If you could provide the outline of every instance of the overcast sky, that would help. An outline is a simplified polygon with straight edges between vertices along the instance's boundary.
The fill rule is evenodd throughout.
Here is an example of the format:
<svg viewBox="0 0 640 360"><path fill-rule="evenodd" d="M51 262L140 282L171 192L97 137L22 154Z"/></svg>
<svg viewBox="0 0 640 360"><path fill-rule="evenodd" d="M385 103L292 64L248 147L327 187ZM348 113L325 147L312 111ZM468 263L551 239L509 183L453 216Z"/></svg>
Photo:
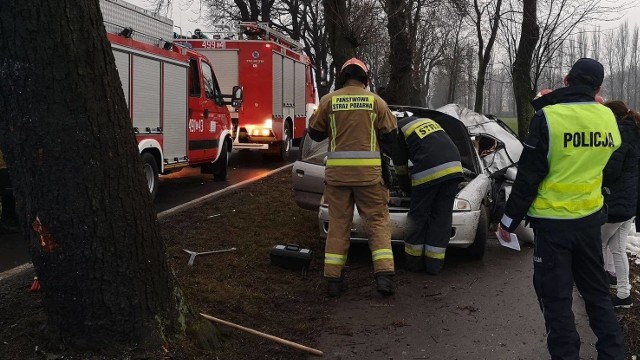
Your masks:
<svg viewBox="0 0 640 360"><path fill-rule="evenodd" d="M172 0L173 5L172 8L172 13L167 16L173 20L174 25L179 27L182 29L182 33L186 35L187 33L191 34L196 28L200 28L203 31L207 31L208 27L206 23L203 19L199 19L199 0L194 0L190 1L186 0ZM146 9L152 8L153 1L151 0L124 0L128 2ZM188 3L192 4L189 8Z"/></svg>
<svg viewBox="0 0 640 360"><path fill-rule="evenodd" d="M199 19L199 0L172 0L173 4L172 13L168 15L173 21L175 25L181 27L183 34L192 33L197 27L206 32L209 28L203 19ZM601 23L602 30L614 28L624 20L628 20L631 26L640 25L640 5L624 11L624 15L620 21ZM146 9L151 7L153 0L124 0ZM184 5L189 3L193 6ZM639 4L640 0L636 0ZM612 0L608 0L610 3Z"/></svg>

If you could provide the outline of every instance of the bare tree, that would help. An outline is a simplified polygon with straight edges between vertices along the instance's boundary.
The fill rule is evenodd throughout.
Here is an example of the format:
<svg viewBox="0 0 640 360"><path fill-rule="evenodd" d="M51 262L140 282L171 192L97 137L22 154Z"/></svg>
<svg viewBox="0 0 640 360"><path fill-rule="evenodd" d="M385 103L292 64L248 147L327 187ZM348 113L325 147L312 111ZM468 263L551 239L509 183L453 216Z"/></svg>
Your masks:
<svg viewBox="0 0 640 360"><path fill-rule="evenodd" d="M517 108L518 128L519 138L524 139L528 133L529 123L534 113L533 108L530 102L535 93L532 83L531 75L532 63L536 45L539 39L540 33L540 29L537 22L537 0L523 0L523 12L522 25L520 35L520 39L512 70L514 95Z"/></svg>
<svg viewBox="0 0 640 360"><path fill-rule="evenodd" d="M447 65L449 79L449 83L447 97L447 102L452 103L456 101L456 95L462 59L464 53L465 45L463 42L461 37L463 29L462 26L464 19L461 15L457 22L457 27L455 31L455 36L453 46L451 50L451 54L448 60L448 67Z"/></svg>
<svg viewBox="0 0 640 360"><path fill-rule="evenodd" d="M625 85L627 66L627 62L629 39L629 28L628 23L626 20L618 29L617 34L615 38L615 47L617 67L617 82L620 100L625 98Z"/></svg>
<svg viewBox="0 0 640 360"><path fill-rule="evenodd" d="M566 41L579 31L578 25L584 25L594 21L601 21L612 20L618 17L619 11L630 7L631 1L593 0L539 0L538 7L540 34L539 42L534 53L533 64L533 80L534 88L537 88L540 75L553 59ZM571 59L572 63L577 59Z"/></svg>
<svg viewBox="0 0 640 360"><path fill-rule="evenodd" d="M478 67L475 91L475 98L474 111L479 112L483 112L484 94L484 90L486 79L486 75L487 67L491 59L494 44L497 36L500 23L501 15L502 0L489 0L480 5L479 0L473 0L473 10L471 19L475 26L478 43ZM484 31L483 24L488 23L489 34L485 44Z"/></svg>
<svg viewBox="0 0 640 360"><path fill-rule="evenodd" d="M0 72L2 79L0 86L0 145L13 179L23 233L30 246L34 267L44 289L44 309L47 314L48 334L58 337L54 342L96 350L125 348L133 346L154 350L168 341L189 336L208 346L218 343L212 327L190 311L167 262L165 247L156 225L156 216L142 170L142 166L110 44L107 39L97 0L59 2L55 0L5 0L0 3L0 33L12 35L0 37ZM31 31L15 32L16 23Z"/></svg>
<svg viewBox="0 0 640 360"><path fill-rule="evenodd" d="M632 91L629 92L631 99L630 106L634 109L638 109L638 85L638 76L640 57L640 52L638 48L640 45L639 37L640 29L637 25L634 26L630 44L631 51L630 58L630 77L633 81Z"/></svg>
<svg viewBox="0 0 640 360"><path fill-rule="evenodd" d="M390 43L389 64L390 62L390 75L389 82L381 95L390 103L402 105L407 105L411 104L415 94L419 93L417 89L413 87L413 54L415 47L410 43L411 35L410 31L411 13L411 9L409 0L384 0L383 3L388 18L387 27L389 35Z"/></svg>
<svg viewBox="0 0 640 360"><path fill-rule="evenodd" d="M218 18L227 21L233 20L240 21L252 21L271 22L271 13L275 0L196 0L201 2L208 9L213 18ZM175 0L157 0L160 1L177 1Z"/></svg>

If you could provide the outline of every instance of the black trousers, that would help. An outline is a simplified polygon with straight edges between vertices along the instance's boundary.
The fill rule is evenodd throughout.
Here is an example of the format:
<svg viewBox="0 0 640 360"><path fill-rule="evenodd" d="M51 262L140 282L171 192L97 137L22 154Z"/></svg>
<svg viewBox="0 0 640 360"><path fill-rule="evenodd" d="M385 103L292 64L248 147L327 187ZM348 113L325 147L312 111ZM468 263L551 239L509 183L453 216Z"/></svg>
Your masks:
<svg viewBox="0 0 640 360"><path fill-rule="evenodd" d="M452 223L452 208L460 179L455 178L432 186L412 188L410 210L408 214L408 231L405 241L405 268L410 271L421 271L425 269L428 273L436 274L441 270L444 263L445 252L450 240Z"/></svg>
<svg viewBox="0 0 640 360"><path fill-rule="evenodd" d="M576 330L572 308L572 298L574 282L584 300L591 327L598 339L596 345L598 360L611 359L625 359L623 335L612 305L607 277L603 265L603 256L601 248L601 235L599 225L560 231L546 229L539 225L535 230L534 270L534 285L544 317L547 333L547 344L552 360L579 360L580 338Z"/></svg>

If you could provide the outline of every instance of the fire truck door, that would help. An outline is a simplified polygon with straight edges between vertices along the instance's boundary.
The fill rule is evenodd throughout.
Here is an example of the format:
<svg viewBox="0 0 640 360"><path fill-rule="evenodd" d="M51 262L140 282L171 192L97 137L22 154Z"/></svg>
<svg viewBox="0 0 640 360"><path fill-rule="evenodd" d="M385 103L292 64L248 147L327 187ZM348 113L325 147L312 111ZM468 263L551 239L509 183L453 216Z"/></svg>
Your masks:
<svg viewBox="0 0 640 360"><path fill-rule="evenodd" d="M213 81L213 74L210 67L207 63L191 58L190 65L189 87L190 91L188 128L189 148L189 155L190 163L195 164L214 161L218 155L218 140L220 132L219 127L216 122L217 106L214 99L216 98L216 90Z"/></svg>

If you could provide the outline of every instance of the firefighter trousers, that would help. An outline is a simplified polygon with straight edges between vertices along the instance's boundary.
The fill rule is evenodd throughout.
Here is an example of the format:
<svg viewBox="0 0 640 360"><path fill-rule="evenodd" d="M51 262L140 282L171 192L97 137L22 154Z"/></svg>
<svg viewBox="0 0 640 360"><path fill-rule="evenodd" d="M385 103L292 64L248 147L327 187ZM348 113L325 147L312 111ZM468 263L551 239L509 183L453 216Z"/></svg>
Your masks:
<svg viewBox="0 0 640 360"><path fill-rule="evenodd" d="M347 259L355 204L361 217L364 221L364 226L369 232L369 245L372 255L374 270L375 275L394 275L394 263L391 245L391 236L388 205L389 197L388 189L381 183L376 185L358 186L338 186L326 185L324 195L325 201L328 205L329 211L329 227L325 250L325 259L324 276L329 279L340 278Z"/></svg>
<svg viewBox="0 0 640 360"><path fill-rule="evenodd" d="M534 270L534 286L545 321L548 349L552 360L579 360L580 338L576 330L572 305L574 283L583 298L590 325L597 338L596 347L598 354L598 360L623 360L625 355L623 336L612 305L608 279L603 265L600 226L590 226L585 228L575 228L568 230L551 230L540 227L535 227Z"/></svg>
<svg viewBox="0 0 640 360"><path fill-rule="evenodd" d="M431 274L439 273L444 263L446 249L450 241L452 222L452 208L460 179L452 179L430 186L412 188L410 210L408 214L408 233L405 240L405 268L410 271L425 271Z"/></svg>

